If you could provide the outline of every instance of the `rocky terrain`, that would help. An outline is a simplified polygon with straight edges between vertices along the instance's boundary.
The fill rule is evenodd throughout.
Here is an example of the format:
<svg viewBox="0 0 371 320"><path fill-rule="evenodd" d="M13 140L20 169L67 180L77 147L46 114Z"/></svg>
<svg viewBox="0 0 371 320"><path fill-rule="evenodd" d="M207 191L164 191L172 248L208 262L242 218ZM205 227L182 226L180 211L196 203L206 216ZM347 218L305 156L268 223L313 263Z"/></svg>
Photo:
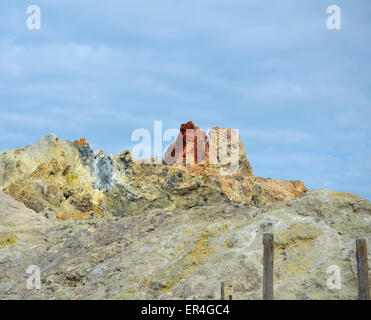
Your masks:
<svg viewBox="0 0 371 320"><path fill-rule="evenodd" d="M275 299L357 299L357 278L355 254L355 238L364 238L370 241L371 205L369 201L354 195L326 190L308 191L300 197L260 208L223 204L195 207L187 210L181 209L167 212L161 209L154 209L136 216L59 222L36 213L4 193L0 195L0 299L218 299L221 280L233 286L235 299L261 299L262 281L262 233L271 231L275 236ZM25 270L30 264L41 268L41 290L30 290L25 286L28 276ZM341 290L329 290L326 284L328 278L327 267L337 265L341 271Z"/></svg>
<svg viewBox="0 0 371 320"><path fill-rule="evenodd" d="M279 201L291 199L300 195L307 190L301 181L287 181L263 178L254 176L243 143L239 140L239 168L231 174L221 174L227 165L202 163L188 164L182 163L183 159L170 164L166 164L143 161L133 161L130 151L124 151L115 155L106 155L101 149L94 153L85 139L73 142L59 139L56 135L51 134L42 138L39 142L21 149L0 152L0 189L36 212L55 212L59 220L72 218L85 219L104 216L126 216L145 212L154 208L160 208L170 212L176 209L187 209L196 206L220 203L233 203L241 205L251 205L259 207ZM219 138L218 145L228 145L228 141ZM203 157L209 157L207 152Z"/></svg>
<svg viewBox="0 0 371 320"><path fill-rule="evenodd" d="M35 144L19 149L0 153L0 247L0 299L219 299L221 281L232 286L234 299L262 299L262 233L273 233L275 242L274 285L275 299L357 299L357 278L355 252L355 239L362 238L371 241L371 202L352 194L327 190L307 190L302 182L268 179L254 176L243 145L240 140L239 172L231 174L220 174L226 165L210 164L209 144L206 145L202 164L186 164L183 154L171 163L139 162L133 160L128 150L115 155L106 155L101 151L93 152L85 139L73 142L60 140L56 135L48 135ZM41 289L28 289L26 285L29 275L26 271L30 265L39 266L41 273ZM327 268L335 265L341 269L341 288L330 290L326 283L329 277ZM183 144L185 133L181 129L177 141ZM196 129L196 135L209 142L208 137ZM195 144L191 150L196 159L199 150ZM175 145L171 145L164 156L171 155ZM218 135L218 144L229 144ZM185 126L196 128L193 123Z"/></svg>

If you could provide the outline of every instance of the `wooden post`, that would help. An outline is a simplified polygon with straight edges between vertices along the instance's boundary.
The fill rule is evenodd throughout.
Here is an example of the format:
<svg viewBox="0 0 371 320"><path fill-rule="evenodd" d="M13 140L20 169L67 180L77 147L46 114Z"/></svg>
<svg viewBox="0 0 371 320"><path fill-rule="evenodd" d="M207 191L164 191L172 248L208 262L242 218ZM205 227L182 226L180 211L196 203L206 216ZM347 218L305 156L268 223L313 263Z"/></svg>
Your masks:
<svg viewBox="0 0 371 320"><path fill-rule="evenodd" d="M274 245L273 234L264 234L263 237L264 254L263 257L263 300L273 300L273 269L274 249Z"/></svg>
<svg viewBox="0 0 371 320"><path fill-rule="evenodd" d="M357 241L356 239L356 256L357 262L358 284L358 291L359 299L362 300L370 300L369 286L368 277L368 260L367 245L366 240L362 239L358 239Z"/></svg>
<svg viewBox="0 0 371 320"><path fill-rule="evenodd" d="M232 295L229 295L229 300L232 300Z"/></svg>
<svg viewBox="0 0 371 320"><path fill-rule="evenodd" d="M221 300L225 300L225 295L224 291L225 287L225 283L223 281L221 284Z"/></svg>

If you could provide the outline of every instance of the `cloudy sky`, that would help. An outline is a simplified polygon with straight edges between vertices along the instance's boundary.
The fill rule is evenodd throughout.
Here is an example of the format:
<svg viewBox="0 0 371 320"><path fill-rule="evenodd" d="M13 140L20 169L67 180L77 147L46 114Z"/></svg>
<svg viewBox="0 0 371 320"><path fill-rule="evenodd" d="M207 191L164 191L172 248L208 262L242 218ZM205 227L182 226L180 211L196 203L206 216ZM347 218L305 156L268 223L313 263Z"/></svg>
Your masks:
<svg viewBox="0 0 371 320"><path fill-rule="evenodd" d="M47 133L54 132L63 139L87 138L93 148L113 153L132 148L137 143L131 141L131 133L139 127L153 131L153 120L161 120L165 129L180 127L180 123L192 120L204 130L214 126L238 128L256 175L275 178L303 180L310 189L327 188L355 193L371 200L371 77L371 1L367 0L315 0L155 0L104 0L0 0L0 150L18 148L35 142ZM328 30L326 8L333 3L341 8L341 30ZM28 5L41 7L41 30L29 30L26 25Z"/></svg>

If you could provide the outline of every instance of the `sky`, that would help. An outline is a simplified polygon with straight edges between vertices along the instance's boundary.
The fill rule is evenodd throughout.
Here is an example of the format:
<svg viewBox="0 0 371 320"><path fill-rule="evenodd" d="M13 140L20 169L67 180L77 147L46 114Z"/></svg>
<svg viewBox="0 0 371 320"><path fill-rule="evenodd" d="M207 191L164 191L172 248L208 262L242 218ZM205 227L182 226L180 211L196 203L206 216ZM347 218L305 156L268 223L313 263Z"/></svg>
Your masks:
<svg viewBox="0 0 371 320"><path fill-rule="evenodd" d="M153 132L154 121L162 121L164 130L177 127L190 120L204 130L215 126L238 129L256 175L280 179L303 180L309 189L325 188L354 193L371 200L371 77L371 1L367 0L276 0L134 0L79 0L0 0L0 150L19 148L34 143L48 133L55 133L62 139L72 140L86 137L92 148L114 154L127 149L131 150L137 142L131 141L131 133L140 127ZM41 11L41 30L29 30L26 23L30 15L26 12L28 5L38 5ZM341 10L341 30L328 30L326 22L330 15L326 11L329 5L337 5Z"/></svg>

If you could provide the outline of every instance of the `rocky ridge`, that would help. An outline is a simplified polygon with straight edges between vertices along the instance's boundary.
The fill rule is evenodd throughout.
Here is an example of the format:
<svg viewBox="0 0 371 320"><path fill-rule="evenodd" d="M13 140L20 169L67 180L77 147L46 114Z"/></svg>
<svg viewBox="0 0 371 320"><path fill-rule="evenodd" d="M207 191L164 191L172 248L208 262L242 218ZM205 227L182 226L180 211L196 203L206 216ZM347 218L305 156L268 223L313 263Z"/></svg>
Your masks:
<svg viewBox="0 0 371 320"><path fill-rule="evenodd" d="M72 218L83 219L104 216L124 216L142 213L155 208L171 211L175 209L188 209L196 206L219 203L230 202L239 205L247 205L259 207L279 201L291 199L300 195L307 190L301 181L287 181L263 178L254 176L242 142L239 138L239 169L231 174L221 174L221 170L228 172L226 165L211 165L207 163L208 152L205 157L206 163L185 165L181 154L181 160L171 164L163 164L134 161L129 150L113 155L107 155L101 150L93 151L85 139L77 141L60 140L55 134L49 134L35 144L15 150L0 152L0 189L36 212L55 212L59 220ZM218 147L229 143L226 138L218 137ZM181 129L179 137L183 142L183 134ZM199 135L202 131L197 129ZM214 128L218 134L218 128Z"/></svg>

